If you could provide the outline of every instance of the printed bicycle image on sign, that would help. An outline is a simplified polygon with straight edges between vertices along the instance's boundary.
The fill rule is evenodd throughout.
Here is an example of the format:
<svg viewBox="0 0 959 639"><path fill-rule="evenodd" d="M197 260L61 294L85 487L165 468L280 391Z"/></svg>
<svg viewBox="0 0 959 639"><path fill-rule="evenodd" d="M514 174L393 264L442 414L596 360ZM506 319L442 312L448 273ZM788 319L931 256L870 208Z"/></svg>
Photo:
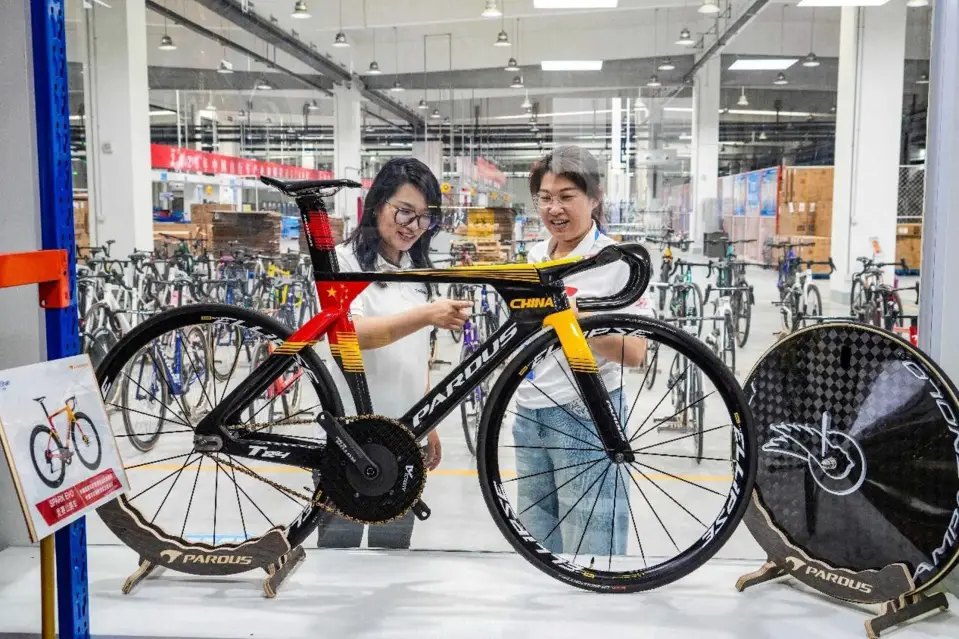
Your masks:
<svg viewBox="0 0 959 639"><path fill-rule="evenodd" d="M84 355L7 370L0 373L0 439L12 474L31 540L38 541L78 518L85 512L111 500L126 490L128 485L110 428L89 358Z"/></svg>

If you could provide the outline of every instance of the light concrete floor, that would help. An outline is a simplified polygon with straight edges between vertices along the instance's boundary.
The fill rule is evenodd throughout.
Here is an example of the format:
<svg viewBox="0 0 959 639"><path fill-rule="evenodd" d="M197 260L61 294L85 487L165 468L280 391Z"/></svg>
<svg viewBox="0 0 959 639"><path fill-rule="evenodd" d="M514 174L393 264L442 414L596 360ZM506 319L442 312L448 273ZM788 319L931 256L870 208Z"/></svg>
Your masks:
<svg viewBox="0 0 959 639"><path fill-rule="evenodd" d="M194 578L169 572L147 579L131 595L121 595L120 586L136 564L135 554L121 547L92 547L89 552L91 629L94 636L144 636L163 637L325 639L436 637L441 639L629 637L656 639L805 639L817 637L860 639L865 636L862 623L878 611L873 607L847 605L809 591L789 580L760 585L739 594L733 587L737 577L758 567L756 562L714 561L681 582L650 593L615 596L580 592L545 578L514 554L441 552L311 551L272 601L264 598L260 586L261 575L252 573L225 579ZM0 552L0 633L38 633L40 624L38 551L29 547ZM906 639L956 638L959 620L953 611L916 621L888 636Z"/></svg>

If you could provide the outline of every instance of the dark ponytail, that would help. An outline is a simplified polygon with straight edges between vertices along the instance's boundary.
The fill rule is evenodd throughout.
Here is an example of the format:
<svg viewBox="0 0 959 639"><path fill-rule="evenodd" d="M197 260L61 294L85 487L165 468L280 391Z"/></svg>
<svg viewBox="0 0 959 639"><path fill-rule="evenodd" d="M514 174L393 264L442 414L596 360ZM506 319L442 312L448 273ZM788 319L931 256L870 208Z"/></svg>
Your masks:
<svg viewBox="0 0 959 639"><path fill-rule="evenodd" d="M572 182L590 198L599 202L590 214L598 229L602 232L604 216L603 195L598 162L590 152L578 146L569 145L558 147L545 156L533 166L529 180L530 193L534 196L539 192L543 177L549 172L564 178Z"/></svg>

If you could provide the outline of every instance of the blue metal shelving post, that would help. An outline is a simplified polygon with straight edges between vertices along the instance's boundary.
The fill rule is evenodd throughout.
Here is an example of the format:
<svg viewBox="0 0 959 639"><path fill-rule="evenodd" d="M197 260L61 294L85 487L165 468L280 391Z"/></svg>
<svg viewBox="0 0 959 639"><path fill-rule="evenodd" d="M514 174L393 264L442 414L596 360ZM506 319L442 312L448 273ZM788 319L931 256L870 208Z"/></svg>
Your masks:
<svg viewBox="0 0 959 639"><path fill-rule="evenodd" d="M31 12L40 205L43 249L67 249L72 304L67 308L46 310L46 339L48 360L78 354L80 350L78 318L75 297L75 235L73 221L72 171L70 141L69 107L64 0L31 0ZM56 533L56 557L59 636L80 639L89 637L89 607L85 521L82 519Z"/></svg>

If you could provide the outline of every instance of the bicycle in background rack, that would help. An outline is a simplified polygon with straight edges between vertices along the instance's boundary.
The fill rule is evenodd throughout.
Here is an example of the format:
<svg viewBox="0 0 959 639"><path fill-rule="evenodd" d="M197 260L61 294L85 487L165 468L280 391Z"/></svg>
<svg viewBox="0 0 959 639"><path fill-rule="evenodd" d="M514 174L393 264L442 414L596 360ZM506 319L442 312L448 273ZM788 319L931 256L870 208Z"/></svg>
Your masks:
<svg viewBox="0 0 959 639"><path fill-rule="evenodd" d="M897 262L877 262L874 257L857 257L862 269L852 275L850 315L859 320L890 331L899 328L904 328L906 319L901 298L899 292L910 290L916 291L916 304L918 304L919 283L909 287L890 286L883 281L885 267L900 267L904 271L910 270L904 258Z"/></svg>
<svg viewBox="0 0 959 639"><path fill-rule="evenodd" d="M782 327L780 334L790 333L811 324L820 322L824 319L822 299L819 289L812 282L812 267L818 265L830 267L830 273L835 272L835 265L831 257L824 261L803 260L799 257L794 257L789 260L788 272L791 273L790 284L783 293L783 300L771 303L780 308Z"/></svg>

